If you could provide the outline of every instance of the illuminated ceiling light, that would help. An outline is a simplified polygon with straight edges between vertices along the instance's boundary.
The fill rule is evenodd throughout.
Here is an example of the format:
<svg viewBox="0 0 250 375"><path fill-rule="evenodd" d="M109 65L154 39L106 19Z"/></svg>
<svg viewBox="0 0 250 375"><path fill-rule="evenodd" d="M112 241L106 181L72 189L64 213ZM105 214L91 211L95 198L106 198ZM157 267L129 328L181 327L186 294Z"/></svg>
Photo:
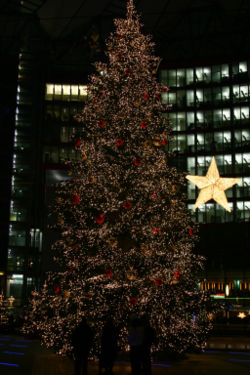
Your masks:
<svg viewBox="0 0 250 375"><path fill-rule="evenodd" d="M200 191L199 195L193 208L194 210L208 201L212 199L228 211L231 212L225 193L225 191L240 181L242 179L236 178L221 178L217 167L216 162L214 157L212 157L211 163L208 170L206 176L199 176L187 175L186 178L198 187Z"/></svg>

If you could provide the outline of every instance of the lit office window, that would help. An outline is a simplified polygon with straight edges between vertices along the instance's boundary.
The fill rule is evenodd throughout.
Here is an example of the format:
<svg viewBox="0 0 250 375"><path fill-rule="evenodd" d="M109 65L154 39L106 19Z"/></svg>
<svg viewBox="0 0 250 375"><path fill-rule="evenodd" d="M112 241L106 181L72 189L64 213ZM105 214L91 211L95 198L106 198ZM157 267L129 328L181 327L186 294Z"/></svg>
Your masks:
<svg viewBox="0 0 250 375"><path fill-rule="evenodd" d="M239 72L242 73L247 72L247 63L245 60L244 62L240 62L239 65Z"/></svg>
<svg viewBox="0 0 250 375"><path fill-rule="evenodd" d="M195 170L195 157L188 157L187 160L187 167L189 174L194 175L196 173Z"/></svg>
<svg viewBox="0 0 250 375"><path fill-rule="evenodd" d="M195 116L194 112L187 112L187 128L189 129L193 129L195 125Z"/></svg>
<svg viewBox="0 0 250 375"><path fill-rule="evenodd" d="M83 95L83 97L87 96L87 85L79 85L80 96L82 97Z"/></svg>
<svg viewBox="0 0 250 375"><path fill-rule="evenodd" d="M173 87L177 86L176 85L176 69L172 69L168 71L168 86Z"/></svg>
<svg viewBox="0 0 250 375"><path fill-rule="evenodd" d="M54 85L52 84L46 84L46 100L49 95L50 97L53 96L54 92Z"/></svg>
<svg viewBox="0 0 250 375"><path fill-rule="evenodd" d="M211 69L208 67L199 67L195 69L196 81L197 82L210 82L211 78Z"/></svg>
<svg viewBox="0 0 250 375"><path fill-rule="evenodd" d="M244 221L248 221L250 218L250 202L249 200L247 201L237 201L236 204L236 212L238 220Z"/></svg>
<svg viewBox="0 0 250 375"><path fill-rule="evenodd" d="M235 146L237 147L246 146L250 145L250 130L246 130L247 129L243 130L237 130L234 132L235 140Z"/></svg>
<svg viewBox="0 0 250 375"><path fill-rule="evenodd" d="M70 96L70 85L64 85L66 84L62 85L62 95L65 96Z"/></svg>
<svg viewBox="0 0 250 375"><path fill-rule="evenodd" d="M79 89L78 85L71 85L71 94L72 98L70 99L75 100L73 99L78 99L79 93Z"/></svg>
<svg viewBox="0 0 250 375"><path fill-rule="evenodd" d="M194 91L192 90L187 90L187 106L194 106Z"/></svg>
<svg viewBox="0 0 250 375"><path fill-rule="evenodd" d="M189 85L193 84L194 82L194 70L191 68L187 69L186 70L186 84Z"/></svg>
<svg viewBox="0 0 250 375"><path fill-rule="evenodd" d="M244 177L237 183L236 188L236 194L238 198L247 197L249 197L250 195L250 177Z"/></svg>
<svg viewBox="0 0 250 375"><path fill-rule="evenodd" d="M54 87L54 92L55 96L61 96L62 94L62 85L58 84L55 84Z"/></svg>
<svg viewBox="0 0 250 375"><path fill-rule="evenodd" d="M12 275L8 277L7 282L7 293L6 293L8 297L12 296L16 299L20 299L22 297L23 279L23 275L21 274L12 274Z"/></svg>
<svg viewBox="0 0 250 375"><path fill-rule="evenodd" d="M200 89L196 91L196 104L198 105L204 101L203 90Z"/></svg>
<svg viewBox="0 0 250 375"><path fill-rule="evenodd" d="M195 152L195 137L192 133L191 135L187 135L187 148L188 152Z"/></svg>
<svg viewBox="0 0 250 375"><path fill-rule="evenodd" d="M169 85L168 78L168 71L166 70L161 70L160 73L160 81L164 84Z"/></svg>
<svg viewBox="0 0 250 375"><path fill-rule="evenodd" d="M185 85L186 81L185 83L185 69L178 69L177 72L177 87L181 87Z"/></svg>
<svg viewBox="0 0 250 375"><path fill-rule="evenodd" d="M222 80L225 79L229 78L229 66L228 64L225 64L221 65L221 76Z"/></svg>
<svg viewBox="0 0 250 375"><path fill-rule="evenodd" d="M204 112L202 111L198 111L196 114L196 120L198 127L199 125L203 127L204 125Z"/></svg>

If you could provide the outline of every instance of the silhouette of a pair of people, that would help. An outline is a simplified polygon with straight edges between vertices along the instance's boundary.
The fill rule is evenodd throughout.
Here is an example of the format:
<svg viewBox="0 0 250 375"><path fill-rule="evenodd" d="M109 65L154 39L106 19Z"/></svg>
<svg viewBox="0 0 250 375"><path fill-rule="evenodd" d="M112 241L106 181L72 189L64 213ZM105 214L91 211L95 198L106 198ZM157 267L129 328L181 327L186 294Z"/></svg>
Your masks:
<svg viewBox="0 0 250 375"><path fill-rule="evenodd" d="M145 375L151 375L151 346L154 340L155 336L154 332L145 316L141 317L133 316L130 321L128 332L128 342L130 346L130 356L132 375L139 375L142 369Z"/></svg>
<svg viewBox="0 0 250 375"><path fill-rule="evenodd" d="M84 317L79 325L74 329L72 336L72 341L73 351L75 362L75 375L87 375L88 367L88 359L89 353L93 343L93 334L92 330L87 323L86 319ZM104 325L101 337L101 349L99 359L99 373L100 375L104 372L105 375L111 375L114 363L117 353L117 342L119 333L112 320L113 319L108 319Z"/></svg>

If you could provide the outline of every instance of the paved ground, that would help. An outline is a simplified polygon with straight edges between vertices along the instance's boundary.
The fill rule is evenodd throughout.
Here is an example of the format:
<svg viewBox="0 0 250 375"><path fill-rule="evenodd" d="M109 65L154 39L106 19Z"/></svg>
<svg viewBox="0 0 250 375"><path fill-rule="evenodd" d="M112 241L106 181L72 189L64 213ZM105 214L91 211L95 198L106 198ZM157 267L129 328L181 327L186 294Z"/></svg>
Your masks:
<svg viewBox="0 0 250 375"><path fill-rule="evenodd" d="M238 374L243 375L250 375L250 338L228 338L211 338L208 343L208 347L206 351L200 354L188 354L184 359L177 361L172 361L167 359L161 360L154 359L152 369L154 375L234 375ZM60 358L40 346L38 340L28 340L20 336L8 335L0 335L0 375L73 375L73 362L65 358ZM116 362L114 369L114 374L121 375L128 375L130 372L130 366L128 360L124 359ZM97 363L89 362L89 375L98 375L98 370Z"/></svg>

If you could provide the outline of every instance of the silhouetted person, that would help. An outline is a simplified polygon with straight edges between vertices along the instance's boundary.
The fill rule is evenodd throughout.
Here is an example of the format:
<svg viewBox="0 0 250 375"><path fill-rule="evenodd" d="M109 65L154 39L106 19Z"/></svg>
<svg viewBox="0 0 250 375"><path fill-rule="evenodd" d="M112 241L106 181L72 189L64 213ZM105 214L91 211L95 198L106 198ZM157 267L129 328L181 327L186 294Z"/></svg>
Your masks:
<svg viewBox="0 0 250 375"><path fill-rule="evenodd" d="M130 348L130 355L132 375L139 375L142 368L145 375L151 375L151 346L154 339L154 331L150 326L146 318L140 318L134 317L131 321L129 327L128 334L129 332L128 341Z"/></svg>
<svg viewBox="0 0 250 375"><path fill-rule="evenodd" d="M99 361L99 374L102 374L102 369L104 369L104 374L107 375L111 375L115 360L117 355L118 347L117 348L118 334L119 334L118 329L114 324L112 319L108 319L106 323L103 328L101 339L101 349Z"/></svg>
<svg viewBox="0 0 250 375"><path fill-rule="evenodd" d="M91 329L87 323L86 318L83 318L79 325L76 327L72 334L72 344L74 349L75 369L75 375L85 375L87 374L88 366L88 357L93 341L93 334Z"/></svg>

